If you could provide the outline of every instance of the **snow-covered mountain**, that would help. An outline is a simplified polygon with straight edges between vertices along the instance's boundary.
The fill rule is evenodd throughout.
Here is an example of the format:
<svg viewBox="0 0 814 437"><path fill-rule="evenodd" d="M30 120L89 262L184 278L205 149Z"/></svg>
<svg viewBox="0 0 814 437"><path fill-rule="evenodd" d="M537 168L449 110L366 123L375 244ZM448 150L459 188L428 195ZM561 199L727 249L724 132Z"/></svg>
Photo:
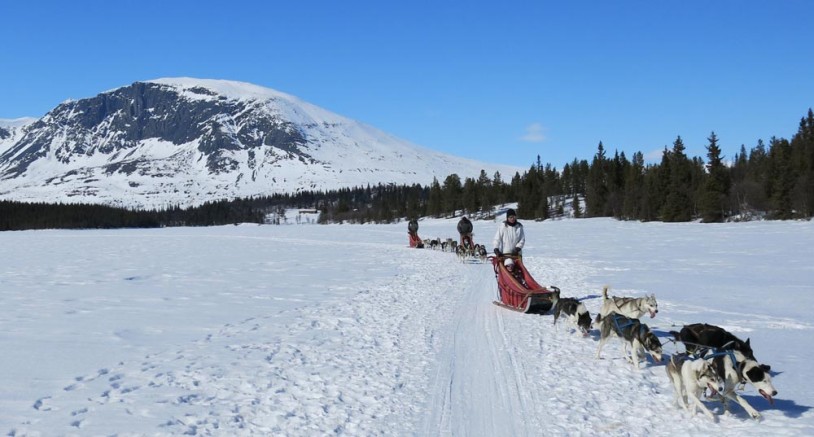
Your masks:
<svg viewBox="0 0 814 437"><path fill-rule="evenodd" d="M8 147L19 139L26 126L31 124L37 120L35 118L27 117L14 119L0 119L0 155L4 152L6 147Z"/></svg>
<svg viewBox="0 0 814 437"><path fill-rule="evenodd" d="M441 182L453 172L464 178L478 176L483 169L491 177L497 170L507 179L522 168L482 163L429 150L280 92L242 82L181 78L167 78L130 84L86 99L63 102L39 120L26 119L6 120L0 124L0 199L51 202L83 202L142 208L198 205L208 200L391 183L429 185L435 176Z"/></svg>

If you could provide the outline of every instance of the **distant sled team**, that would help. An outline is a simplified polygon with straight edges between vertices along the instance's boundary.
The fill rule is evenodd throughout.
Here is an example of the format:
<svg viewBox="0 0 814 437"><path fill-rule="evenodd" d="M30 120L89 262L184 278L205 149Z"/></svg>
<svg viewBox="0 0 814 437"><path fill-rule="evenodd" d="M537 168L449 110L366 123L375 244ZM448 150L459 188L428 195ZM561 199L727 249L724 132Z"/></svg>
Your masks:
<svg viewBox="0 0 814 437"><path fill-rule="evenodd" d="M428 248L445 252L455 253L461 262L470 263L484 263L487 259L487 251L484 245L474 243L473 238L474 234L472 224L466 217L462 217L458 224L459 242L452 238L447 238L421 239L418 235L418 221L412 218L408 223L408 228L409 246L413 248Z"/></svg>

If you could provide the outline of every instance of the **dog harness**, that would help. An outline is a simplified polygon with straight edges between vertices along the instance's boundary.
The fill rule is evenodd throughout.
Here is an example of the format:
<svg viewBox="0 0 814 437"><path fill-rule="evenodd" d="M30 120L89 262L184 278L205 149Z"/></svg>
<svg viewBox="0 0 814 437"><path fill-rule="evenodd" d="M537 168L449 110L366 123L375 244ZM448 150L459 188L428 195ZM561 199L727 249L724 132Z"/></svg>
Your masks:
<svg viewBox="0 0 814 437"><path fill-rule="evenodd" d="M615 326L618 332L622 333L624 328L634 325L638 320L636 319L630 319L622 315L616 313L612 313L611 315ZM645 324L640 323L639 327L639 331L637 337L641 337L644 332L645 334L647 329ZM620 324L620 319L624 319L627 321Z"/></svg>
<svg viewBox="0 0 814 437"><path fill-rule="evenodd" d="M747 382L743 374L743 369L746 363L741 363L737 360L733 349L726 349L733 342L730 342L725 344L721 349L693 343L684 343L695 346L699 348L696 352L690 355L690 360L705 359L711 359L723 357L728 357L731 359L739 381L739 383L745 385ZM711 353L707 355L707 351L711 351Z"/></svg>

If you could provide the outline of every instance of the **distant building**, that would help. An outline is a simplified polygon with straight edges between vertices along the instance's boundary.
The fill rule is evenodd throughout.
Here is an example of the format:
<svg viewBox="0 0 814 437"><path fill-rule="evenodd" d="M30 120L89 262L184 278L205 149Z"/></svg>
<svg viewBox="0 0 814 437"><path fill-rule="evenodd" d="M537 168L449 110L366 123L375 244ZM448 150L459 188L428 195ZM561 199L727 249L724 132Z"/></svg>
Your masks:
<svg viewBox="0 0 814 437"><path fill-rule="evenodd" d="M264 223L269 224L281 225L292 224L317 224L319 219L320 211L316 209L280 209L276 211L266 214Z"/></svg>

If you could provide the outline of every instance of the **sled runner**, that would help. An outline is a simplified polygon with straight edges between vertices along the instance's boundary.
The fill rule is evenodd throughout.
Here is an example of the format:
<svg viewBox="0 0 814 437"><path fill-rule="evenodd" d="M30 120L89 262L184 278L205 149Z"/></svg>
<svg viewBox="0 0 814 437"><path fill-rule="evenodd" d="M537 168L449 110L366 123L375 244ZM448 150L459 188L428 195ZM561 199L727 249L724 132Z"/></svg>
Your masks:
<svg viewBox="0 0 814 437"><path fill-rule="evenodd" d="M520 312L541 314L547 312L552 308L556 287L546 288L537 283L524 266L520 257L504 255L500 257L494 256L489 256L494 268L498 289L499 301L493 301L497 305ZM510 272L504 265L504 260L508 258L514 259L514 273Z"/></svg>

